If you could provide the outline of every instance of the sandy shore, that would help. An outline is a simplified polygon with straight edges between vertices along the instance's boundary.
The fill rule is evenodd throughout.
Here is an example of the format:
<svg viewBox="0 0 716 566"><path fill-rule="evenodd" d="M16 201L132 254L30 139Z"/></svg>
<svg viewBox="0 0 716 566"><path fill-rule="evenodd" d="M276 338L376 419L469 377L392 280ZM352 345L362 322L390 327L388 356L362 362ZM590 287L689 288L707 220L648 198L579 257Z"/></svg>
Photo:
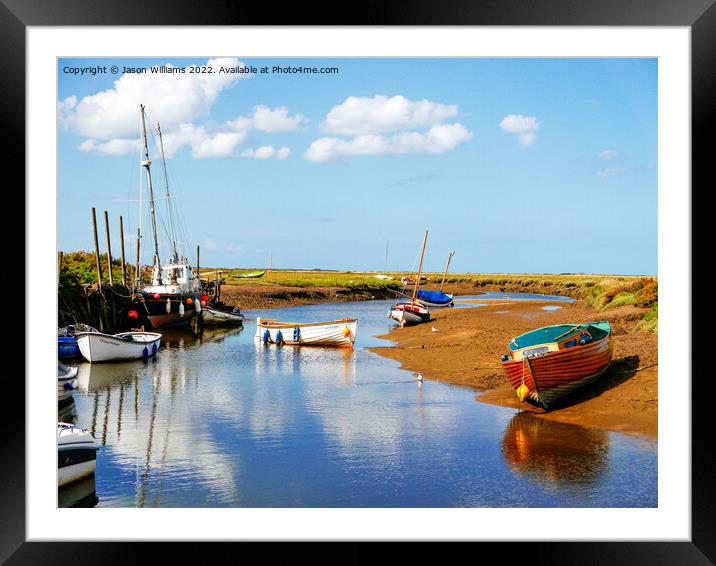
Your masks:
<svg viewBox="0 0 716 566"><path fill-rule="evenodd" d="M637 434L656 439L658 407L658 340L655 334L636 330L644 309L628 306L600 312L576 303L541 301L477 301L475 308L434 309L430 312L434 320L426 324L392 330L389 334L380 336L397 343L393 346L371 348L374 352L400 362L405 369L421 373L427 378L470 387L480 392L476 399L484 402L522 409L540 417L584 426ZM540 326L572 322L586 322L595 320L610 320L614 336L614 355L609 369L598 381L575 395L568 406L547 412L526 403L520 404L514 391L505 380L499 360L500 354L507 351L507 343L513 337ZM561 306L556 310L547 310L542 307Z"/></svg>

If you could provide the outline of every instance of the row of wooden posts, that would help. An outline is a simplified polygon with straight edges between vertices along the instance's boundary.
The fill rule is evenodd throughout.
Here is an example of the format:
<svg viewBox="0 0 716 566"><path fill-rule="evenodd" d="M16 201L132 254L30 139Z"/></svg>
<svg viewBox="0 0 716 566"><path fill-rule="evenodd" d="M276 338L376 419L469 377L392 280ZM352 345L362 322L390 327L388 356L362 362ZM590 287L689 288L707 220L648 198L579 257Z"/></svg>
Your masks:
<svg viewBox="0 0 716 566"><path fill-rule="evenodd" d="M96 215L96 209L92 206L92 219L98 281L98 288L102 289L102 267L100 259L100 254ZM120 229L121 269L121 285L129 289L127 278L127 266L125 258L124 230L123 225L123 217L119 215ZM110 231L108 212L104 211L105 226L107 246L108 268L108 280L110 285L113 285L112 258ZM138 227L137 232L137 237L135 283L138 288L141 274L140 255L140 230ZM196 257L197 261L196 266L196 272L198 278L200 275L199 266L200 248L197 244ZM58 278L62 266L63 252L60 250L58 261Z"/></svg>

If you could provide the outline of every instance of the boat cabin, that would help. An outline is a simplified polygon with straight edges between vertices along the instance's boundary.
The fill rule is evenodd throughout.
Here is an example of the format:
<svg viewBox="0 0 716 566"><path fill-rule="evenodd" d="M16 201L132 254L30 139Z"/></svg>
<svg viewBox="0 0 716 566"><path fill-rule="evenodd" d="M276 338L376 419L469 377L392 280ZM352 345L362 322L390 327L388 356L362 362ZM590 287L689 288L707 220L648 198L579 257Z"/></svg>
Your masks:
<svg viewBox="0 0 716 566"><path fill-rule="evenodd" d="M193 273L190 265L182 263L176 264L168 264L161 267L161 278L157 277L157 271L155 267L155 270L153 279L154 285L181 285L193 281Z"/></svg>

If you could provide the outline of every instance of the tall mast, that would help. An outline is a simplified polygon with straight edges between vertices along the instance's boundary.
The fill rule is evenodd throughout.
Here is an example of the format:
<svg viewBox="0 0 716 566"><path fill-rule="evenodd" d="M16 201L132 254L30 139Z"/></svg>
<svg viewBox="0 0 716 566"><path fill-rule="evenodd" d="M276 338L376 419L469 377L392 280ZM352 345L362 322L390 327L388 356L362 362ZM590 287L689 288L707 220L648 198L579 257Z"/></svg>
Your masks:
<svg viewBox="0 0 716 566"><path fill-rule="evenodd" d="M160 146L162 161L165 185L165 192L167 203L167 207L169 219L170 230L172 241L172 250L173 256L172 261L175 262L179 261L176 246L176 234L173 220L172 205L170 198L169 184L167 172L165 155L163 145L163 140L159 122L157 124L157 128L159 136Z"/></svg>
<svg viewBox="0 0 716 566"><path fill-rule="evenodd" d="M155 206L150 168L151 163L149 159L146 129L145 112L145 107L140 105L142 119L142 123L144 146L144 160L140 163L145 169L147 174L149 195L150 199L150 207L154 245L154 264L158 274L160 273L161 264L160 263L155 213Z"/></svg>
<svg viewBox="0 0 716 566"><path fill-rule="evenodd" d="M416 278L414 288L412 299L413 303L415 301L419 284L421 273L425 249L428 235L428 231L426 230L423 243L421 255L418 272Z"/></svg>
<svg viewBox="0 0 716 566"><path fill-rule="evenodd" d="M455 252L451 251L448 258L443 277L440 288L441 293L442 292L448 269L449 265L450 265L451 259Z"/></svg>

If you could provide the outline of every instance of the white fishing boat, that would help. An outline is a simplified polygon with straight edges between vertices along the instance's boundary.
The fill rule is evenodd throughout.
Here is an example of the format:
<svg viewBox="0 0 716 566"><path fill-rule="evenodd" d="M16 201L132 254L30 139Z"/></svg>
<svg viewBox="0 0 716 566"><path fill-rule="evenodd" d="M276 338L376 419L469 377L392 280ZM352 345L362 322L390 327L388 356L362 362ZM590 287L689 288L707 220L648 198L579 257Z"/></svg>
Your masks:
<svg viewBox="0 0 716 566"><path fill-rule="evenodd" d="M179 210L174 203L174 196L170 191L161 130L157 123L158 149L164 174L166 218L159 218L169 237L166 243L169 247L164 257L169 259L164 264L160 259L160 249L156 215L157 208L152 179L148 145L145 106L140 106L143 141L143 158L140 162L140 167L145 170L151 225L151 231L153 247L151 284L141 285L141 269L137 269L136 291L133 297L133 318L139 318L154 329L158 329L173 326L185 325L202 310L198 298L200 284L198 278L194 276L189 260L181 251L179 236L185 232ZM138 256L141 245L141 230L139 231ZM142 207L145 203L140 203L140 219Z"/></svg>
<svg viewBox="0 0 716 566"><path fill-rule="evenodd" d="M58 478L58 486L64 486L80 479L94 474L96 467L96 454L98 446L94 438L87 430L76 427L70 424L57 423Z"/></svg>
<svg viewBox="0 0 716 566"><path fill-rule="evenodd" d="M292 345L330 346L345 347L353 347L357 330L357 319L345 318L333 321L309 323L284 322L258 318L255 338L265 344Z"/></svg>
<svg viewBox="0 0 716 566"><path fill-rule="evenodd" d="M151 332L126 332L113 335L101 333L87 332L76 334L81 355L89 362L114 361L147 358L155 355L160 346L162 334Z"/></svg>
<svg viewBox="0 0 716 566"><path fill-rule="evenodd" d="M58 403L66 402L68 400L72 398L72 392L77 388L77 376L78 368L66 366L60 362L58 362L57 375L57 387Z"/></svg>

